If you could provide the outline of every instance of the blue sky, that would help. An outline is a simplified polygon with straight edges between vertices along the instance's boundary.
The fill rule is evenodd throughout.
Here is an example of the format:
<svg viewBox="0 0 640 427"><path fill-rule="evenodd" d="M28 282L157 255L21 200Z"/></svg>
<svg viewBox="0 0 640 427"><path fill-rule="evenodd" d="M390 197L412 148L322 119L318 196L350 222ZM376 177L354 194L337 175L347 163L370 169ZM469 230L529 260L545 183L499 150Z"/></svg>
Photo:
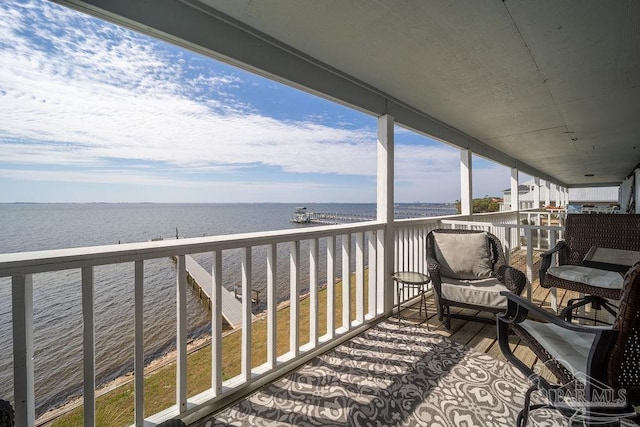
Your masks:
<svg viewBox="0 0 640 427"><path fill-rule="evenodd" d="M168 44L98 20L46 1L1 1L0 10L0 196L2 202L375 202L376 118ZM396 201L450 202L459 198L459 150L398 127L396 134ZM498 195L509 186L509 169L480 159L474 162L474 196Z"/></svg>

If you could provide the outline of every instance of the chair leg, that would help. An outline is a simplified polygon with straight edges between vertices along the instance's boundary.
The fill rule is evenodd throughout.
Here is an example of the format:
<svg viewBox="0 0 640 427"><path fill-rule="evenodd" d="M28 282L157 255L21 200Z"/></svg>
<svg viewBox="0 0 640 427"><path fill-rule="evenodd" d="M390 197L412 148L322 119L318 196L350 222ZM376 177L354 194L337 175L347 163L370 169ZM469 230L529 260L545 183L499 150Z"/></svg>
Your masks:
<svg viewBox="0 0 640 427"><path fill-rule="evenodd" d="M451 328L451 319L450 310L450 306L447 305L446 308L446 317L445 326L447 330L450 330Z"/></svg>
<svg viewBox="0 0 640 427"><path fill-rule="evenodd" d="M573 316L572 311L578 308L590 304L594 310L605 309L610 314L615 317L617 313L614 307L607 301L599 297L593 296L588 296L578 299L572 299L568 300L567 305L561 312L559 316L561 318L568 322L572 321ZM594 318L594 322L606 323Z"/></svg>

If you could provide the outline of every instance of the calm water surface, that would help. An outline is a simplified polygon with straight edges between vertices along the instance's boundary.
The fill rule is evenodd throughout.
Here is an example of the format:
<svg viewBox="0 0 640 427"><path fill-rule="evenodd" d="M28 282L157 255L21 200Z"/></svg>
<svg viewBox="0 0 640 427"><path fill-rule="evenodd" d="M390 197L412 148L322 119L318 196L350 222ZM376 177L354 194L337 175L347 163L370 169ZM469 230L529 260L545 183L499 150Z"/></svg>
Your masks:
<svg viewBox="0 0 640 427"><path fill-rule="evenodd" d="M295 204L0 204L0 254L7 253L147 241L154 237L175 238L177 227L180 237L195 237L305 227L289 222ZM34 275L34 327L36 403L38 413L65 402L69 396L82 393L82 315L80 270ZM95 267L96 372L98 385L132 370L134 325L133 264ZM145 359L149 361L175 347L175 264L170 258L145 261L144 314ZM10 278L0 278L0 398L13 397L13 376ZM187 304L190 337L204 335L210 328L208 308L190 289ZM375 216L375 204L307 204L308 209L320 212L354 213ZM240 259L238 251L225 251L223 258L224 272L223 285L231 290L240 280ZM254 289L264 292L266 269L265 250L256 247L253 252L253 271ZM279 262L279 283L288 283L288 266L286 262ZM301 261L303 278L308 268L308 252L303 241ZM207 269L211 269L211 254L199 254L194 257ZM452 214L455 210L438 207L432 211L422 212L427 216ZM278 245L279 260L286 260L289 245ZM288 299L288 286L279 286L278 300ZM262 302L254 307L254 311L261 311L264 307ZM324 270L324 258L320 258L320 272Z"/></svg>

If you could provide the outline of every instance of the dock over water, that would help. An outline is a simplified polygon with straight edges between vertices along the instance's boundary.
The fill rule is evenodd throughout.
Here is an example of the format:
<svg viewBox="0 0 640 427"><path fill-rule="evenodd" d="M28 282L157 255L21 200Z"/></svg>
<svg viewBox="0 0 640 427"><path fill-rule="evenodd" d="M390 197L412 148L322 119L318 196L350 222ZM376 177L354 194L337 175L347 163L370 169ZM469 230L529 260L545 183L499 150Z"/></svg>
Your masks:
<svg viewBox="0 0 640 427"><path fill-rule="evenodd" d="M205 297L208 301L211 308L212 278L211 274L204 269L195 259L188 255L185 255L185 264L188 276L190 277L193 284L199 288L200 295ZM222 316L229 325L234 329L238 327L242 326L242 305L240 301L236 299L233 293L222 286ZM252 321L256 316L252 314Z"/></svg>

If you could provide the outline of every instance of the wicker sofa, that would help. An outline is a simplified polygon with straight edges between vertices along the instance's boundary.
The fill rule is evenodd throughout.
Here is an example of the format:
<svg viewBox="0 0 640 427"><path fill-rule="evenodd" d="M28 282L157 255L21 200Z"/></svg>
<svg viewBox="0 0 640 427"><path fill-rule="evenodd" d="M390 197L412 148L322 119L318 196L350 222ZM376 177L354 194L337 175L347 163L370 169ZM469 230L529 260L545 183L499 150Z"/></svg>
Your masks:
<svg viewBox="0 0 640 427"><path fill-rule="evenodd" d="M475 230L440 229L431 231L427 236L427 265L436 297L437 312L440 320L446 315L445 327L451 328L450 318L454 317L477 321L493 321L485 318L451 313L451 307L459 307L498 313L506 310L507 300L500 292L507 291L520 295L526 284L526 276L520 271L507 265L500 240L491 233Z"/></svg>

